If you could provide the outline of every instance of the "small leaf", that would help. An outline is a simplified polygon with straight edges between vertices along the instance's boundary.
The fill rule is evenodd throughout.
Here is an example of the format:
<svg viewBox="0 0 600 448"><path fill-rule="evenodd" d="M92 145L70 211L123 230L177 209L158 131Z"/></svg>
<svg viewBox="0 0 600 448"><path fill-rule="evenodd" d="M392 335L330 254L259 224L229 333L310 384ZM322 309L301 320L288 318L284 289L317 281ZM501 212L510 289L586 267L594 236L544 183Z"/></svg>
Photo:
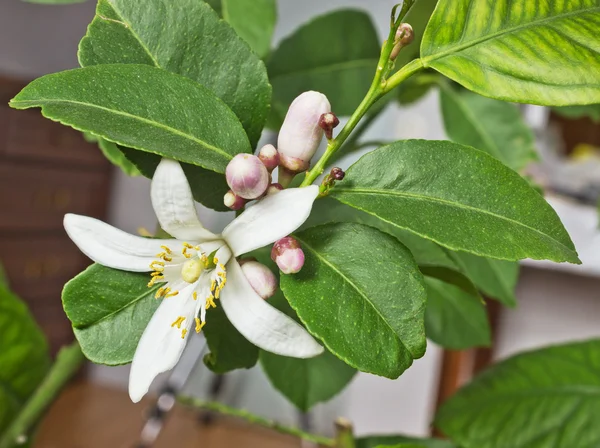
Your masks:
<svg viewBox="0 0 600 448"><path fill-rule="evenodd" d="M125 364L132 361L139 339L161 301L154 298L157 287L147 288L148 274L121 271L94 264L66 284L62 296L64 309L74 328L75 334L86 357L95 363L111 365Z"/></svg>
<svg viewBox="0 0 600 448"><path fill-rule="evenodd" d="M205 365L212 371L216 373L221 374L237 369L243 368L248 369L254 366L258 360L259 353L259 349L244 338L230 322L220 306L216 306L218 307L211 310L203 331L205 335L210 351L204 358Z"/></svg>
<svg viewBox="0 0 600 448"><path fill-rule="evenodd" d="M425 295L422 276L410 252L394 238L378 230L360 224L338 223L312 228L295 235L305 252L305 265L298 274L281 276L281 287L287 299L309 331L319 338L330 351L350 365L360 370L395 379L412 364L413 359L423 356L426 345L423 322Z"/></svg>
<svg viewBox="0 0 600 448"><path fill-rule="evenodd" d="M276 0L253 0L251 3L246 0L206 0L221 17L230 24L240 37L245 40L256 53L261 57L265 56L270 52L271 41L277 18Z"/></svg>
<svg viewBox="0 0 600 448"><path fill-rule="evenodd" d="M383 445L388 445L393 446L399 444L415 444L420 447L429 448L454 448L454 445L450 441L435 439L422 439L398 435L386 435L384 436L371 436L360 438L356 441L356 448L377 448Z"/></svg>
<svg viewBox="0 0 600 448"><path fill-rule="evenodd" d="M458 91L443 82L440 92L442 114L447 135L455 142L476 148L486 152L514 170L519 171L526 167L531 161L537 160L537 153L535 147L535 139L533 133L523 120L520 112L515 105L508 103L483 97L468 91Z"/></svg>
<svg viewBox="0 0 600 448"><path fill-rule="evenodd" d="M440 141L406 140L382 147L364 156L346 172L346 177L330 192L333 198L366 212L389 224L408 230L448 248L499 259L514 260L528 258L579 263L573 244L555 212L534 189L516 173L485 153L455 143Z"/></svg>
<svg viewBox="0 0 600 448"><path fill-rule="evenodd" d="M238 153L250 151L250 145L243 129L234 113L209 90L191 80L166 71L148 66L115 64L95 66L52 74L36 79L21 91L10 103L11 107L21 109L41 106L44 116L83 131L87 131L119 144L164 156L219 172L224 172L227 163Z"/></svg>
<svg viewBox="0 0 600 448"><path fill-rule="evenodd" d="M466 274L482 293L491 298L496 299L505 305L511 307L516 305L515 289L519 275L519 263L480 257L464 252L450 252L449 250L448 254L456 263L460 268L460 270Z"/></svg>
<svg viewBox="0 0 600 448"><path fill-rule="evenodd" d="M0 430L0 435L6 429L44 378L50 367L50 359L46 338L34 320L26 306L19 298L9 291L6 285L0 283Z"/></svg>
<svg viewBox="0 0 600 448"><path fill-rule="evenodd" d="M427 305L425 319L427 337L442 347L458 350L474 347L489 346L491 342L491 334L487 315L484 303L479 295L466 292L458 286L430 277L426 277L425 281L427 292Z"/></svg>
<svg viewBox="0 0 600 448"><path fill-rule="evenodd" d="M228 212L231 210L224 205L223 198L229 189L224 175L198 166L182 163L181 165L188 180L194 199L203 205L217 211ZM130 148L120 147L119 149L125 156L145 177L152 178L153 174L161 159L158 155L136 150Z"/></svg>
<svg viewBox="0 0 600 448"><path fill-rule="evenodd" d="M95 16L79 46L79 60L82 67L103 64L145 64L170 71L194 80L209 89L225 103L236 114L244 128L253 148L259 138L269 110L271 91L264 64L240 38L228 24L220 20L211 7L199 0L181 0L166 3L162 0L99 0ZM181 114L193 115L204 115L208 112L182 102ZM217 126L212 123L214 127L228 128L227 122L221 123Z"/></svg>
<svg viewBox="0 0 600 448"><path fill-rule="evenodd" d="M600 103L600 45L596 32L600 26L600 5L597 0L547 0L542 3L525 0L498 0L491 2L476 0L440 0L425 32L421 46L421 55L424 66L433 68L476 93L501 100L555 106Z"/></svg>
<svg viewBox="0 0 600 448"><path fill-rule="evenodd" d="M340 10L321 16L304 25L283 41L272 55L267 64L270 79L273 86L273 111L277 116L280 124L289 106L295 97L306 90L316 90L327 96L337 116L351 115L362 100L370 85L377 66L380 52L379 39L369 16L364 12L352 10Z"/></svg>
<svg viewBox="0 0 600 448"><path fill-rule="evenodd" d="M518 355L492 366L443 404L437 414L435 425L460 446L484 448L516 447L539 448L553 447L558 448L595 447L600 439L600 429L597 423L600 417L600 339L546 348Z"/></svg>
<svg viewBox="0 0 600 448"><path fill-rule="evenodd" d="M105 157L114 165L118 166L126 175L131 176L138 176L141 174L134 164L127 159L127 158L115 143L110 142L104 139L99 139L98 145Z"/></svg>

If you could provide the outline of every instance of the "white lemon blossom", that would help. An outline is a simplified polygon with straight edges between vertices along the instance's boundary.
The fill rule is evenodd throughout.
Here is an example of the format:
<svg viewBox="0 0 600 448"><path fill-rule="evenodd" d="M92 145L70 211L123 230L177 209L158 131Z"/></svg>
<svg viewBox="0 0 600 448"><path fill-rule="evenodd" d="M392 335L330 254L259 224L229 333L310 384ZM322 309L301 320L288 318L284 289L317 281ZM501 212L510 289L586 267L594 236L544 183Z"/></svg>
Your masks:
<svg viewBox="0 0 600 448"><path fill-rule="evenodd" d="M162 302L148 324L138 344L131 367L129 391L132 400L137 403L146 394L151 383L158 374L173 368L179 359L191 332L200 332L206 321L206 312L218 299L228 318L241 334L258 347L280 355L302 358L314 357L324 350L298 323L270 305L255 292L245 277L235 257L272 243L296 230L308 217L318 191L318 186L289 189L264 198L239 216L226 227L221 235L216 235L204 228L197 216L191 191L179 162L163 159L156 170L151 187L152 204L161 227L176 239L152 239L131 235L93 218L71 214L65 215L64 226L69 236L86 255L99 264L116 269L137 272L150 272L149 287L160 286L155 294Z"/></svg>

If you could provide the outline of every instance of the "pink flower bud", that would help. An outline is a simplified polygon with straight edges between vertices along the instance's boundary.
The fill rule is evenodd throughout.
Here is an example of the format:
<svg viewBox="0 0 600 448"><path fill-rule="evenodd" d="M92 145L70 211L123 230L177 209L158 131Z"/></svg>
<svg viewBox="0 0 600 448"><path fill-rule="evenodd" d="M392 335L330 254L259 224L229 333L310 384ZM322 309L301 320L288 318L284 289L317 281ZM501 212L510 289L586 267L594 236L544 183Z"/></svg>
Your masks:
<svg viewBox="0 0 600 448"><path fill-rule="evenodd" d="M283 186L281 184L277 183L271 183L267 189L266 194L268 196L276 193L283 190Z"/></svg>
<svg viewBox="0 0 600 448"><path fill-rule="evenodd" d="M333 137L333 129L339 125L339 120L335 114L330 112L322 115L319 120L319 125L324 131L326 138L330 141Z"/></svg>
<svg viewBox="0 0 600 448"><path fill-rule="evenodd" d="M245 199L252 200L261 196L265 191L269 183L269 174L265 166L258 157L248 154L238 154L228 164L226 170L226 177L227 183L235 195Z"/></svg>
<svg viewBox="0 0 600 448"><path fill-rule="evenodd" d="M246 278L256 293L264 299L267 299L273 295L277 289L278 283L276 278L272 271L266 266L257 261L247 260L242 261L244 262L240 262L242 270Z"/></svg>
<svg viewBox="0 0 600 448"><path fill-rule="evenodd" d="M324 131L319 125L320 118L324 114L331 112L331 106L326 96L318 92L309 91L301 94L291 104L279 133L278 142L278 148L280 156L280 165L295 173L301 172L306 170L322 139Z"/></svg>
<svg viewBox="0 0 600 448"><path fill-rule="evenodd" d="M269 172L271 172L279 165L280 159L279 154L276 148L273 145L269 144L262 147L259 152L258 156Z"/></svg>
<svg viewBox="0 0 600 448"><path fill-rule="evenodd" d="M292 237L288 236L277 241L274 245L271 252L271 258L277 265L283 274L294 274L299 272L302 268L304 264L305 258L304 254L297 240Z"/></svg>
<svg viewBox="0 0 600 448"><path fill-rule="evenodd" d="M395 39L395 44L390 55L390 60L394 61L397 57L400 51L414 40L414 33L413 29L411 25L407 23L402 23L398 28L396 32Z"/></svg>
<svg viewBox="0 0 600 448"><path fill-rule="evenodd" d="M246 201L245 199L241 197L236 195L231 189L224 196L224 205L232 210L239 210L245 205Z"/></svg>

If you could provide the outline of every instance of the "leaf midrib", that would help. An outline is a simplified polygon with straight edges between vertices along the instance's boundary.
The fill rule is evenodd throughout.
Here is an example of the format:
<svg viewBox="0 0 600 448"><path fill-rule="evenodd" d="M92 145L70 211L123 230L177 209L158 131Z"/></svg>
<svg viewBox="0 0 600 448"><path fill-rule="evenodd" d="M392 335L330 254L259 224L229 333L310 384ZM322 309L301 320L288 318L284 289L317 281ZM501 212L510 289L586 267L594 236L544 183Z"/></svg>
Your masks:
<svg viewBox="0 0 600 448"><path fill-rule="evenodd" d="M302 243L302 247L307 248L317 256L322 262L328 266L348 283L354 289L360 294L371 307L391 331L395 338L408 353L412 355L412 351L408 349L395 330L394 330L371 300L364 294L362 290L334 265L324 257L320 255L318 251L306 242L296 235L295 238Z"/></svg>
<svg viewBox="0 0 600 448"><path fill-rule="evenodd" d="M548 17L535 21L521 24L501 30L495 32L478 38L463 44L452 45L445 48L447 49L440 52L427 55L421 58L424 66L428 67L429 63L461 51L468 48L475 46L487 41L518 31L529 28L533 28L541 25L547 22L551 22L555 20L561 20L573 16L575 16L589 12L600 11L600 6L587 8Z"/></svg>
<svg viewBox="0 0 600 448"><path fill-rule="evenodd" d="M484 209L480 209L464 204L453 202L439 198L430 196L414 194L406 192L401 192L393 190L387 190L356 188L338 187L333 190L334 196L336 192L346 192L350 194L376 194L403 197L418 200L437 202L448 205L453 207L487 215L528 229L540 235L545 239L551 240L575 255L575 251L566 246L561 242L537 229L525 224L507 217L502 216ZM392 222L390 222L393 226L401 227ZM373 213L363 210L372 215Z"/></svg>
<svg viewBox="0 0 600 448"><path fill-rule="evenodd" d="M353 68L371 67L377 64L378 59L375 57L373 58L365 58L348 61L344 61L332 64L316 67L305 68L300 70L276 73L272 75L271 80L303 75L333 72Z"/></svg>
<svg viewBox="0 0 600 448"><path fill-rule="evenodd" d="M192 141L230 160L233 158L231 155L219 148L182 131L149 119L122 111L117 110L94 104L68 99L61 100L53 99L38 99L36 100L10 100L9 106L19 109L25 109L31 107L42 107L51 104L72 104L87 108L94 108L118 115L137 120L155 127L163 129L166 131ZM105 136L101 136L112 142L113 140ZM114 142L125 144L121 142ZM193 162L188 162L194 164Z"/></svg>

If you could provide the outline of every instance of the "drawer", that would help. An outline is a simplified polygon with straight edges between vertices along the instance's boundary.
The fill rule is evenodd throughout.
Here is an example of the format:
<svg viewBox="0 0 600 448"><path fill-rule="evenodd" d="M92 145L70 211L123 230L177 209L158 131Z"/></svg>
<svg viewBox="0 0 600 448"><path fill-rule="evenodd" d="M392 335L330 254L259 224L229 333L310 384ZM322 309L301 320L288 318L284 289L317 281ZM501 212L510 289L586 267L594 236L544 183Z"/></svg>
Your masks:
<svg viewBox="0 0 600 448"><path fill-rule="evenodd" d="M65 213L69 212L93 216L101 216L105 213L106 199L109 179L105 173L99 172L85 173L65 170L40 168L0 161L0 211L0 230L28 231L35 230L62 230L62 221Z"/></svg>
<svg viewBox="0 0 600 448"><path fill-rule="evenodd" d="M66 236L51 237L0 237L0 261L4 267L12 289L25 300L31 303L38 303L43 299L49 298L60 306L60 296L64 283L76 275L91 263Z"/></svg>
<svg viewBox="0 0 600 448"><path fill-rule="evenodd" d="M23 110L14 110L3 105L4 110L3 114L7 120L6 129L3 139L5 155L16 160L33 160L56 162L71 165L109 168L109 163L96 145L86 142L81 133L71 128L45 118L41 114L39 109Z"/></svg>

